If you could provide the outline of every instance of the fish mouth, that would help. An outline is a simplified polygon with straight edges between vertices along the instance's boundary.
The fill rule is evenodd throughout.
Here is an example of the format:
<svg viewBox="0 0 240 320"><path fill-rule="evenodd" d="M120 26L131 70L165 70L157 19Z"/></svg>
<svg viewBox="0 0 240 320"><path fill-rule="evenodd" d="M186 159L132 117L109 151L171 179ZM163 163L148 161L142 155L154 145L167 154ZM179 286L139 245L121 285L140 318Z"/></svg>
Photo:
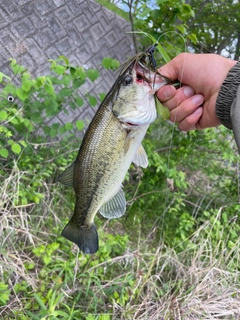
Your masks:
<svg viewBox="0 0 240 320"><path fill-rule="evenodd" d="M130 130L134 129L140 126L139 125L139 124L132 123L130 122L126 122L120 121L120 123L123 129Z"/></svg>
<svg viewBox="0 0 240 320"><path fill-rule="evenodd" d="M127 124L129 126L133 127L137 127L138 125L139 124L135 124L130 122L125 122L125 124Z"/></svg>

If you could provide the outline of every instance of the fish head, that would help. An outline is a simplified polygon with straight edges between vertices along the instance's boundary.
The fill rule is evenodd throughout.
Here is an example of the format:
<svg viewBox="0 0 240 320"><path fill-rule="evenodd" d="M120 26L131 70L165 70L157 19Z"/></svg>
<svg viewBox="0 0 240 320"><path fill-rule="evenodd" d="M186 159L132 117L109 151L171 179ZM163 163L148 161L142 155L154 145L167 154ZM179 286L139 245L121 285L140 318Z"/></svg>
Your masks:
<svg viewBox="0 0 240 320"><path fill-rule="evenodd" d="M139 61L135 61L128 69L126 68L125 72L120 75L119 79L119 90L116 98L112 106L113 113L119 121L129 128L130 127L143 126L148 125L154 121L157 117L154 93L160 88L169 82L157 72L152 71L146 67Z"/></svg>

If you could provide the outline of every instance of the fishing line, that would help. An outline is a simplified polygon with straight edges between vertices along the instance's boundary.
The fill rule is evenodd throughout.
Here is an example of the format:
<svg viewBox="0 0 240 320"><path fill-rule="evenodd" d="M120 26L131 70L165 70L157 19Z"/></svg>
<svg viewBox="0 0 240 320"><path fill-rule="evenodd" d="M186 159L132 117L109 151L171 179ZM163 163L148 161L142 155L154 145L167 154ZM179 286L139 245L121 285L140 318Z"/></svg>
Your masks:
<svg viewBox="0 0 240 320"><path fill-rule="evenodd" d="M168 206L167 204L169 200L169 189L168 187L164 190L166 194L165 198L164 211L159 218L160 219L163 227L165 215L170 207L171 204L173 204L173 200ZM170 161L171 153L173 142L173 138L174 132L176 125L176 124L174 121L173 127L170 133L170 142L169 149L167 152L167 165L168 171L170 168ZM161 38L161 37L169 33L174 33L181 37L182 41L183 39L184 47L184 53L186 53L187 49L185 41L182 35L178 33L175 31L168 31L159 36L159 37L157 40L158 44ZM180 81L179 88L181 88L181 85L183 77L184 68L185 62L185 57L180 77L180 79L177 79ZM160 231L160 235L163 236L163 234L164 228L161 228ZM177 104L176 107L178 107L180 103L177 100ZM177 113L176 115L174 120L176 119Z"/></svg>

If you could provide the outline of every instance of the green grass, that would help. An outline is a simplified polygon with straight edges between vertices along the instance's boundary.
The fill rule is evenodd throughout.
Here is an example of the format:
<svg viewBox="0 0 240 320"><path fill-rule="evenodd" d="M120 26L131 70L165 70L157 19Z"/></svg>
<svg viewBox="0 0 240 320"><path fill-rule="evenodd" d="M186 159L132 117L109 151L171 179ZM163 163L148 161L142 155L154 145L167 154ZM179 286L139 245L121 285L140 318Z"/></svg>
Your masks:
<svg viewBox="0 0 240 320"><path fill-rule="evenodd" d="M20 172L17 161L8 176L0 187L1 213L0 253L1 257L0 268L1 272L0 285L0 319L106 319L140 319L238 319L240 307L240 272L239 268L240 256L240 236L230 248L223 229L219 236L217 245L213 240L212 231L219 227L221 216L221 209L214 219L207 221L179 245L183 249L167 246L154 231L141 232L141 223L135 219L135 236L131 238L125 230L130 228L124 218L109 221L97 216L96 220L100 239L100 251L92 256L82 254L75 245L60 236L60 232L71 215L73 207L73 196L71 190L44 181L39 191L44 196L39 204L15 205L18 190L29 172ZM54 162L52 157L47 161Z"/></svg>
<svg viewBox="0 0 240 320"><path fill-rule="evenodd" d="M80 144L77 134L64 135L59 142L42 136L35 137L32 132L27 136L20 152L10 152L7 160L1 155L0 166L0 319L37 319L84 319L88 320L129 319L171 319L240 319L240 248L239 203L238 158L229 144L229 132L223 129L198 131L190 133L181 133L172 125L158 118L149 130L143 144L148 155L149 165L146 170L132 166L124 183L124 190L128 201L127 212L122 218L109 221L98 215L95 220L99 232L100 250L92 256L82 254L76 246L61 236L61 232L73 213L74 195L72 190L53 183L55 176L74 161ZM6 121L6 110L12 111L12 105L6 104L3 108L1 125L7 126L13 115ZM10 151L9 135L11 127L1 145ZM58 136L58 130L52 134L51 138ZM95 78L96 74L91 72L89 76ZM20 124L25 118L19 118Z"/></svg>

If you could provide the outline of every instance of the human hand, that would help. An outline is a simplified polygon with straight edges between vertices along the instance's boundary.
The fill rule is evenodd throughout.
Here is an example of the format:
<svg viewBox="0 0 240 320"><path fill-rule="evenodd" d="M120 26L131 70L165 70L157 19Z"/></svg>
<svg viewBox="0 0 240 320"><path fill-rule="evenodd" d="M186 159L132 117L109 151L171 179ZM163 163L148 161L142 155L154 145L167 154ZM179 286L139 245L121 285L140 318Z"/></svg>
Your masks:
<svg viewBox="0 0 240 320"><path fill-rule="evenodd" d="M177 89L171 85L165 86L158 90L157 95L162 104L170 109L170 120L173 122L177 122L180 130L185 131L189 131L195 129L203 129L209 127L214 127L220 125L220 121L217 116L215 110L216 100L221 86L229 71L238 61L233 61L216 54L199 54L181 53L168 63L158 70L161 74L173 80L179 80L183 85L181 88Z"/></svg>

